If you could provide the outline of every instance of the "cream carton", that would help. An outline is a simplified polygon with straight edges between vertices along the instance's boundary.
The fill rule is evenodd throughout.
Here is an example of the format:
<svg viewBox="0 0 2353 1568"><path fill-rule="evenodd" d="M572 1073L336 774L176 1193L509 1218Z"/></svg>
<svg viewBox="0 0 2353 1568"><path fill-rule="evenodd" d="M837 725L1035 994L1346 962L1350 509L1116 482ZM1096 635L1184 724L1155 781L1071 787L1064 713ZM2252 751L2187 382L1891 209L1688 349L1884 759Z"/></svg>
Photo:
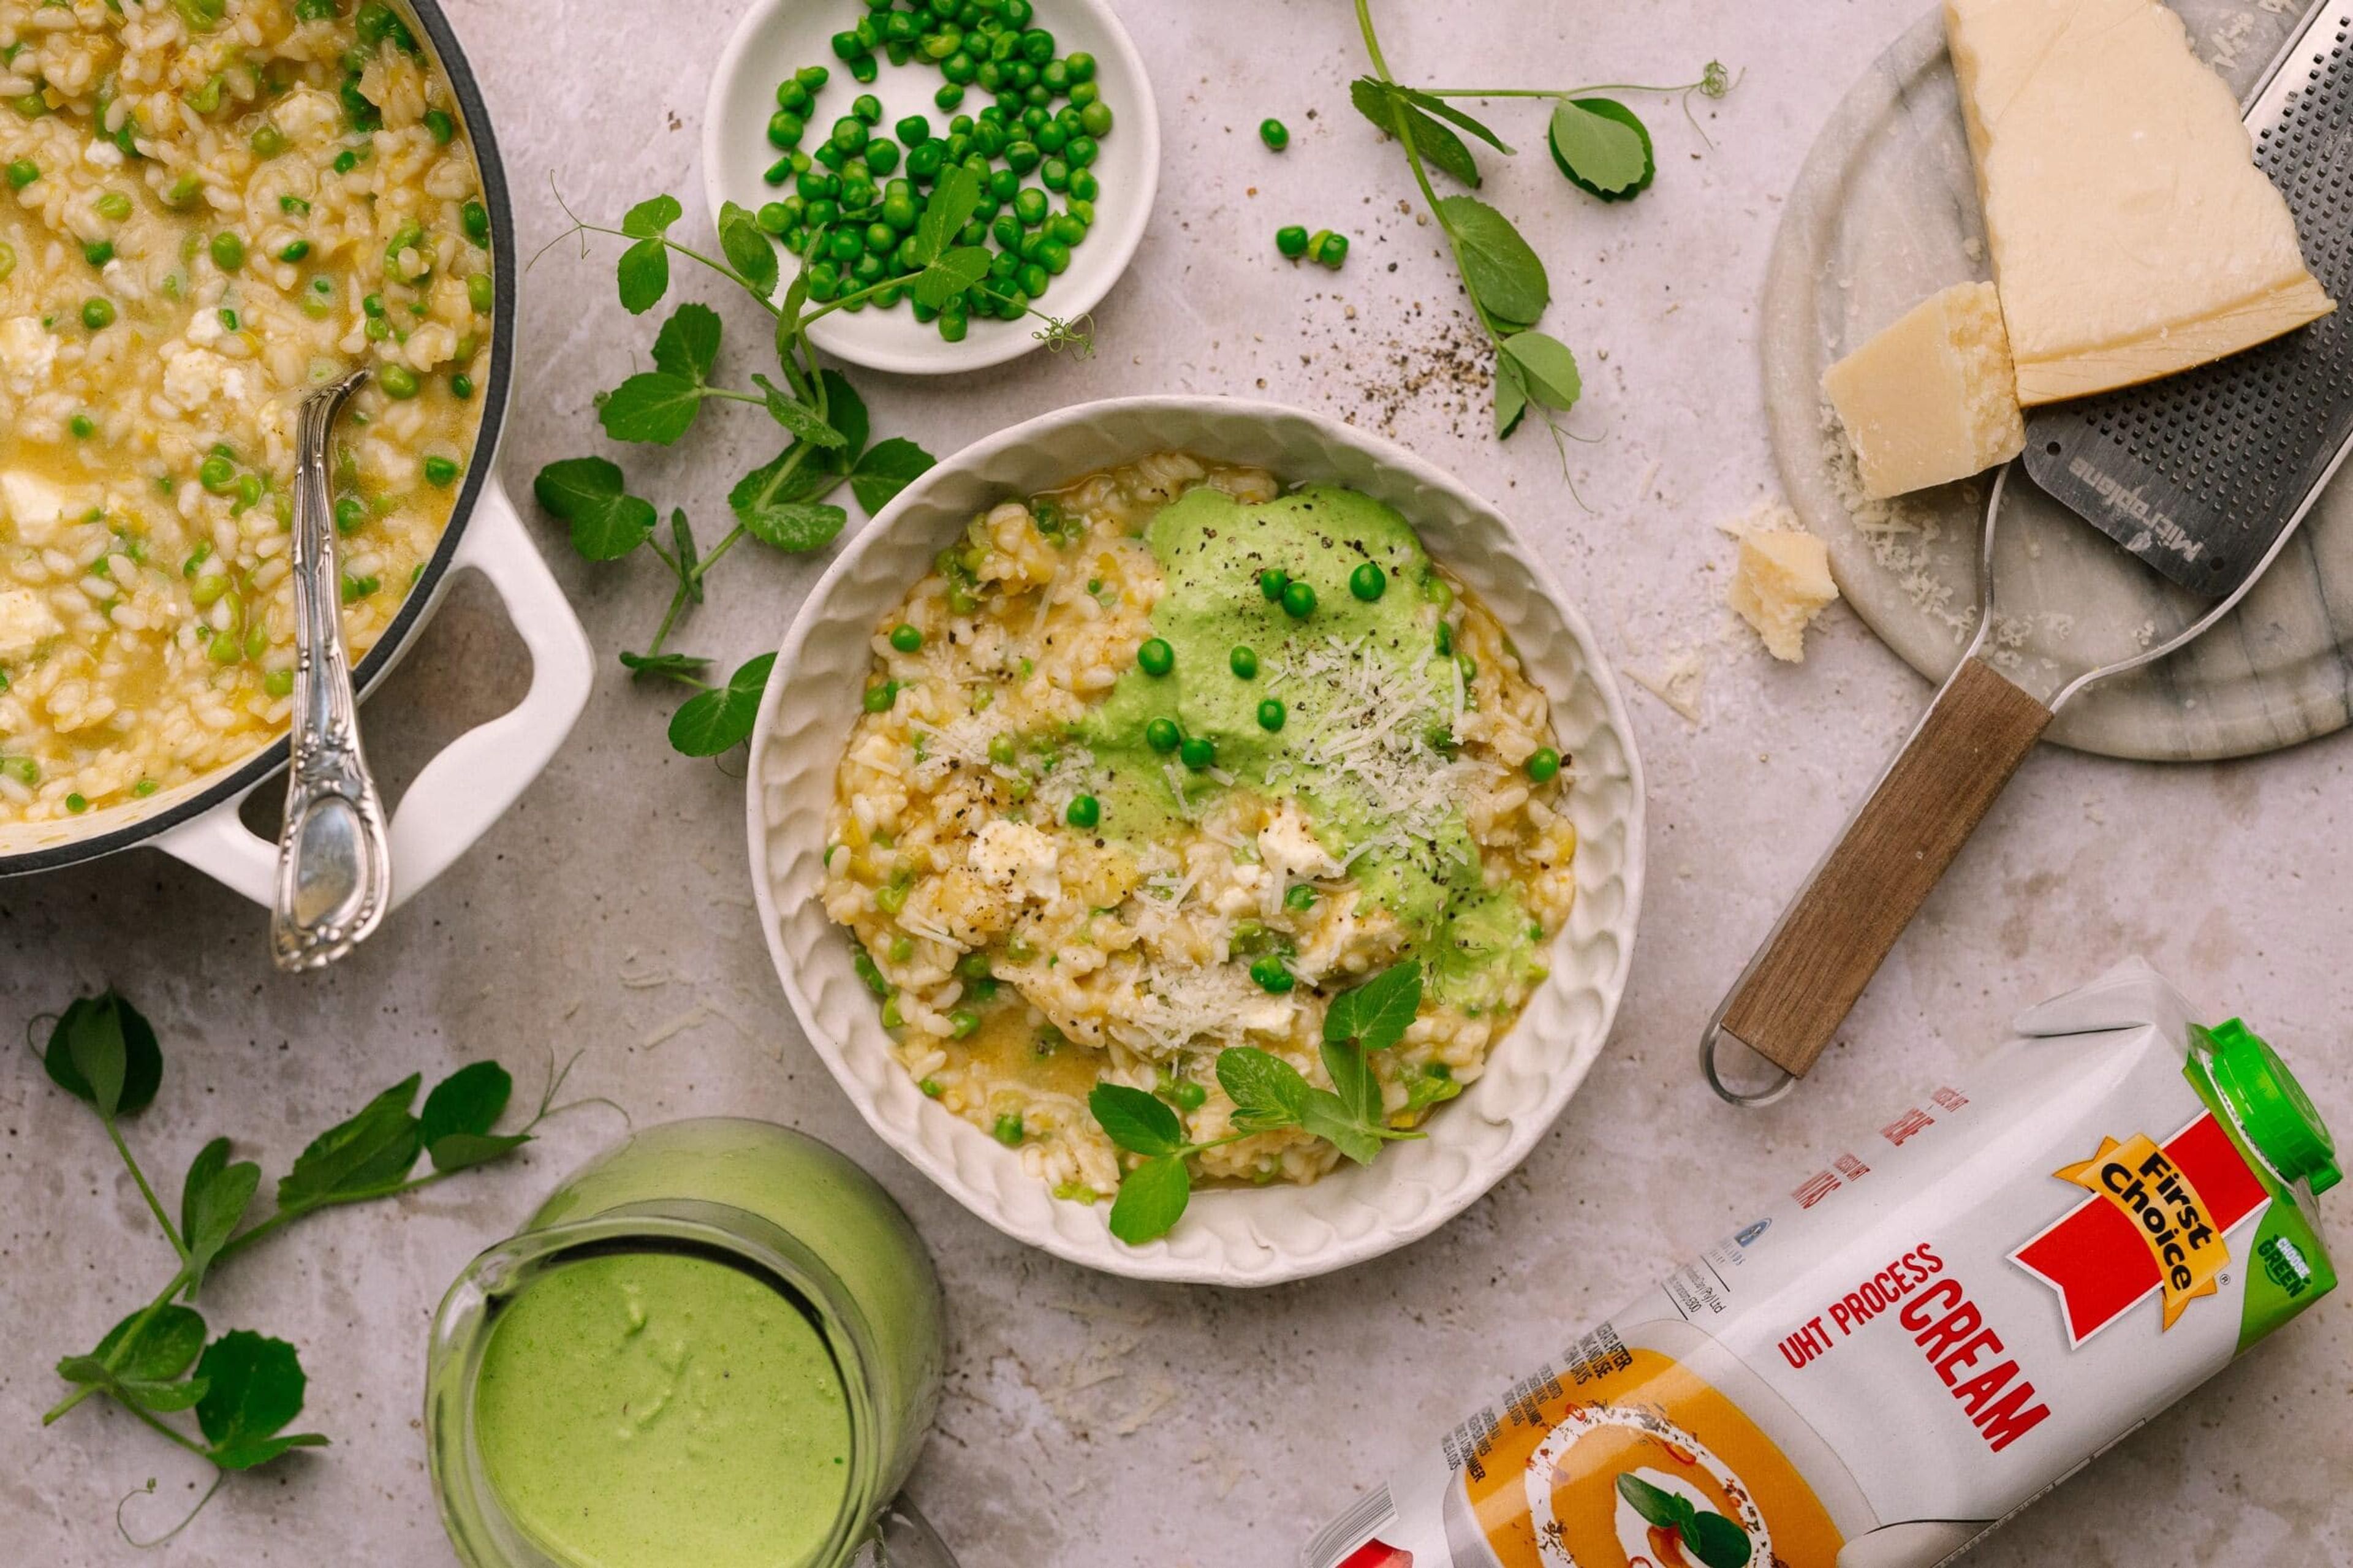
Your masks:
<svg viewBox="0 0 2353 1568"><path fill-rule="evenodd" d="M2165 982L2137 961L2021 1017L2013 1039L1969 1079L1898 1107L1751 1221L1498 1395L1316 1536L1299 1559L1308 1568L1925 1568L1951 1557L2316 1300L2337 1283L2311 1200L2339 1177L2330 1134L2276 1054L2235 1020L2207 1030Z"/></svg>

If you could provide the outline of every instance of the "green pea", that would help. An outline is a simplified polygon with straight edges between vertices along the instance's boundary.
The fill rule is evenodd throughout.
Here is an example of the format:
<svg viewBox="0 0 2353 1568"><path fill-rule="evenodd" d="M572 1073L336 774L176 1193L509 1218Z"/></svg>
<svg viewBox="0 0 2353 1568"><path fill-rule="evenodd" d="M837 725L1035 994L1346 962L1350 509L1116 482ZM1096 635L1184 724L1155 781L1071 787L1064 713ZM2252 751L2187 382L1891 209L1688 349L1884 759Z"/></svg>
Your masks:
<svg viewBox="0 0 2353 1568"><path fill-rule="evenodd" d="M1017 1114L1006 1114L997 1118L993 1129L993 1134L998 1142L1008 1147L1018 1147L1024 1142L1025 1131L1022 1118ZM973 1026L977 1027L976 1017Z"/></svg>
<svg viewBox="0 0 2353 1568"><path fill-rule="evenodd" d="M298 263L307 258L311 250L311 244L306 239L298 239L290 242L278 252L277 258L285 263Z"/></svg>
<svg viewBox="0 0 2353 1568"><path fill-rule="evenodd" d="M415 373L403 363L390 363L381 366L377 373L378 384L388 396L397 400L406 400L415 396L419 389L419 382Z"/></svg>
<svg viewBox="0 0 2353 1568"><path fill-rule="evenodd" d="M922 631L911 624L902 623L893 627L888 635L889 645L901 653L913 654L922 649L924 640Z"/></svg>
<svg viewBox="0 0 2353 1568"><path fill-rule="evenodd" d="M870 47L854 30L838 33L832 36L829 46L837 58L847 62L867 56L871 52Z"/></svg>
<svg viewBox="0 0 2353 1568"><path fill-rule="evenodd" d="M347 494L338 499L334 507L334 521L338 531L346 536L355 533L368 520L370 513L367 503L358 496Z"/></svg>
<svg viewBox="0 0 2353 1568"><path fill-rule="evenodd" d="M1097 69L1096 58L1089 52L1072 52L1064 61L1071 81L1074 83L1086 83L1094 80Z"/></svg>
<svg viewBox="0 0 2353 1568"><path fill-rule="evenodd" d="M1311 243L1311 258L1330 269L1338 270L1343 264L1349 247L1349 241L1345 237L1335 233L1324 232Z"/></svg>
<svg viewBox="0 0 2353 1568"><path fill-rule="evenodd" d="M1453 642L1451 628L1441 621L1437 626L1433 637L1433 647L1439 655L1451 657L1453 651Z"/></svg>
<svg viewBox="0 0 2353 1568"><path fill-rule="evenodd" d="M226 665L237 662L243 657L242 647L235 637L227 633L218 633L212 637L207 647L207 656L214 662Z"/></svg>
<svg viewBox="0 0 2353 1568"><path fill-rule="evenodd" d="M290 669L270 671L265 674L263 683L265 693L274 699L282 699L290 696L294 682L294 672Z"/></svg>
<svg viewBox="0 0 2353 1568"><path fill-rule="evenodd" d="M496 287L491 275L486 272L471 275L467 279L466 287L470 306L476 313L488 315L493 308Z"/></svg>
<svg viewBox="0 0 2353 1568"><path fill-rule="evenodd" d="M914 944L912 938L902 933L892 936L888 948L888 954L893 963L904 963L912 960L914 951Z"/></svg>
<svg viewBox="0 0 2353 1568"><path fill-rule="evenodd" d="M1234 676L1246 680L1254 679L1259 670L1259 659L1254 650L1248 647L1238 645L1230 650L1229 663Z"/></svg>
<svg viewBox="0 0 2353 1568"><path fill-rule="evenodd" d="M1304 226L1293 225L1279 228L1275 236L1277 250L1283 257L1295 259L1305 256L1310 237Z"/></svg>
<svg viewBox="0 0 2353 1568"><path fill-rule="evenodd" d="M876 80L879 74L879 65L870 54L849 61L849 69L853 79L862 84L870 84Z"/></svg>
<svg viewBox="0 0 2353 1568"><path fill-rule="evenodd" d="M1172 646L1165 639L1155 637L1146 640L1139 647L1137 654L1138 666L1147 675L1156 678L1167 676L1174 668L1175 653Z"/></svg>
<svg viewBox="0 0 2353 1568"><path fill-rule="evenodd" d="M41 172L37 164L28 158L19 158L7 164L6 178L11 189L23 190L40 178Z"/></svg>
<svg viewBox="0 0 2353 1568"><path fill-rule="evenodd" d="M1318 890L1311 884L1302 883L1292 887L1285 892L1282 901L1286 909L1297 912L1303 912L1312 908L1319 897Z"/></svg>
<svg viewBox="0 0 2353 1568"><path fill-rule="evenodd" d="M863 710L870 713L879 714L889 710L894 703L898 688L894 681L886 680L867 688L862 699Z"/></svg>
<svg viewBox="0 0 2353 1568"><path fill-rule="evenodd" d="M944 110L953 110L962 103L965 94L964 87L951 80L944 83L934 91L934 100L936 107Z"/></svg>
<svg viewBox="0 0 2353 1568"><path fill-rule="evenodd" d="M115 248L111 241L103 239L83 245L82 251L86 262L94 268L101 268L115 257Z"/></svg>
<svg viewBox="0 0 2353 1568"><path fill-rule="evenodd" d="M938 320L938 330L943 341L953 342L965 341L968 331L968 317L960 310L952 312L943 311Z"/></svg>
<svg viewBox="0 0 2353 1568"><path fill-rule="evenodd" d="M216 235L210 242L209 252L216 266L224 271L232 272L241 269L246 258L245 242L236 233L225 231Z"/></svg>
<svg viewBox="0 0 2353 1568"><path fill-rule="evenodd" d="M88 439L96 433L96 423L86 414L76 414L69 421L69 430L77 439Z"/></svg>
<svg viewBox="0 0 2353 1568"><path fill-rule="evenodd" d="M1187 736L1181 742L1178 751L1179 759L1187 767L1196 772L1202 771L1215 764L1217 753L1214 740L1202 736Z"/></svg>
<svg viewBox="0 0 2353 1568"><path fill-rule="evenodd" d="M878 124L882 117L882 107L879 99L872 94L861 94L853 100L852 116L870 127Z"/></svg>
<svg viewBox="0 0 2353 1568"><path fill-rule="evenodd" d="M206 608L218 600L228 585L229 580L226 574L214 574L195 580L191 591L191 603L197 608Z"/></svg>
<svg viewBox="0 0 2353 1568"><path fill-rule="evenodd" d="M1313 614L1316 605L1316 595L1312 586L1302 581L1293 580L1286 583L1281 591L1280 602L1285 614L1294 619L1303 620Z"/></svg>
<svg viewBox="0 0 2353 1568"><path fill-rule="evenodd" d="M1558 774L1562 761L1557 751L1548 746L1540 748L1529 756L1525 764L1525 771L1532 781L1540 784L1549 782Z"/></svg>
<svg viewBox="0 0 2353 1568"><path fill-rule="evenodd" d="M1048 268L1035 262L1022 264L1014 274L1021 292L1031 299L1041 297L1050 286L1051 275Z"/></svg>
<svg viewBox="0 0 2353 1568"><path fill-rule="evenodd" d="M1085 169L1078 168L1072 174L1068 194L1074 205L1072 210L1077 211L1076 203L1092 204L1100 195L1100 182L1096 175Z"/></svg>
<svg viewBox="0 0 2353 1568"><path fill-rule="evenodd" d="M1015 742L1009 735L1000 733L992 737L987 745L987 754L993 764L1001 767L1012 767L1017 754Z"/></svg>
<svg viewBox="0 0 2353 1568"><path fill-rule="evenodd" d="M461 207L461 226L468 238L478 246L487 244L491 235L491 227L490 216L485 205L478 201L470 201Z"/></svg>
<svg viewBox="0 0 2353 1568"><path fill-rule="evenodd" d="M470 376L462 373L450 374L448 384L452 396L461 402L470 399L475 390L475 384Z"/></svg>
<svg viewBox="0 0 2353 1568"><path fill-rule="evenodd" d="M1080 111L1081 123L1086 134L1100 139L1112 130L1113 116L1108 106L1097 100L1085 105Z"/></svg>
<svg viewBox="0 0 2353 1568"><path fill-rule="evenodd" d="M99 214L111 221L121 221L129 217L132 211L132 202L129 196L120 192L110 191L100 195L95 201L94 205Z"/></svg>
<svg viewBox="0 0 2353 1568"><path fill-rule="evenodd" d="M1477 662L1467 653L1458 653L1455 657L1455 661L1460 670L1463 683L1467 687L1475 680L1478 671Z"/></svg>
<svg viewBox="0 0 2353 1568"><path fill-rule="evenodd" d="M1359 564L1352 573L1349 581L1350 593L1360 601L1369 603L1378 601L1385 594L1388 584L1388 574L1377 563L1368 561Z"/></svg>
<svg viewBox="0 0 2353 1568"><path fill-rule="evenodd" d="M1260 573L1259 584L1263 596L1271 603L1281 603L1283 594L1291 580L1285 572L1271 569Z"/></svg>
<svg viewBox="0 0 2353 1568"><path fill-rule="evenodd" d="M1072 798L1065 811L1066 821L1072 826L1083 829L1092 829L1100 822L1101 809L1098 799L1091 795L1080 795Z"/></svg>
<svg viewBox="0 0 2353 1568"><path fill-rule="evenodd" d="M1258 705L1256 718L1261 727L1271 733L1281 731L1287 719L1287 710L1284 704L1279 700L1270 698L1262 700Z"/></svg>
<svg viewBox="0 0 2353 1568"><path fill-rule="evenodd" d="M253 132L248 142L255 158L265 160L275 158L284 152L288 144L284 132L272 124L266 122ZM437 140L447 142L448 137L437 135ZM448 117L444 113L440 119L446 125ZM429 126L433 111L429 111L427 118Z"/></svg>
<svg viewBox="0 0 2353 1568"><path fill-rule="evenodd" d="M1291 136L1287 128L1280 120L1270 117L1261 121L1259 132L1263 142L1271 150L1279 153L1286 149Z"/></svg>
<svg viewBox="0 0 2353 1568"><path fill-rule="evenodd" d="M65 803L69 812L79 814L87 811L89 804L87 798L79 793L69 793L66 798Z"/></svg>
<svg viewBox="0 0 2353 1568"><path fill-rule="evenodd" d="M1145 736L1147 744L1154 752L1165 754L1176 752L1182 737L1178 727L1172 720L1163 717L1151 720L1145 726Z"/></svg>
<svg viewBox="0 0 2353 1568"><path fill-rule="evenodd" d="M1261 957L1250 964L1249 972L1251 979L1265 992L1280 994L1293 990L1296 981L1279 955L1271 953Z"/></svg>
<svg viewBox="0 0 2353 1568"><path fill-rule="evenodd" d="M438 488L447 488L454 482L460 473L459 466L454 459L442 456L431 455L425 458L422 464L423 475L427 483Z"/></svg>
<svg viewBox="0 0 2353 1568"><path fill-rule="evenodd" d="M1053 216L1044 226L1050 237L1068 247L1076 246L1085 239L1088 230L1088 224L1074 214L1066 212Z"/></svg>

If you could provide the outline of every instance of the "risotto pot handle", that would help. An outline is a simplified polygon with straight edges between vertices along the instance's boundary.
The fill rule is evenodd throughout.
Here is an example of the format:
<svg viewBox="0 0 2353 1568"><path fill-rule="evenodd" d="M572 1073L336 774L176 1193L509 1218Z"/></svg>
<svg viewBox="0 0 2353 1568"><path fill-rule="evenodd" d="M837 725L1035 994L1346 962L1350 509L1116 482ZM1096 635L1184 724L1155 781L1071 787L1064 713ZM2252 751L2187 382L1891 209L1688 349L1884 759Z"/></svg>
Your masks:
<svg viewBox="0 0 2353 1568"><path fill-rule="evenodd" d="M517 707L462 734L431 760L404 794L390 823L394 908L433 880L480 837L545 767L585 707L593 679L594 656L584 631L495 476L483 488L452 563L453 569L479 571L498 594L533 662L532 685ZM248 831L237 816L248 791L155 838L154 845L266 907L274 898L278 847Z"/></svg>

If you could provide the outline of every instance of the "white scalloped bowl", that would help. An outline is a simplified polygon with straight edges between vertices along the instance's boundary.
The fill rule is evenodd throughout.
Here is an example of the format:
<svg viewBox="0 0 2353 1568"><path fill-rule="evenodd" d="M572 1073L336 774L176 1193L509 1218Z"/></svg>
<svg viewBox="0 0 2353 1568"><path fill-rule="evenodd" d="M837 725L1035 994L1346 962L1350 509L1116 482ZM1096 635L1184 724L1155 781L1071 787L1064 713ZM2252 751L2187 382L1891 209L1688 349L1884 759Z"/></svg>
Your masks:
<svg viewBox="0 0 2353 1568"><path fill-rule="evenodd" d="M1628 975L1642 887L1644 806L1641 767L1620 693L1588 625L1561 595L1549 572L1497 511L1444 474L1396 446L1314 414L1250 400L1174 396L1118 399L1068 407L987 437L939 465L904 491L838 557L785 637L753 737L747 794L749 845L758 912L786 994L817 1051L874 1131L952 1196L1008 1235L1073 1262L1129 1277L1253 1287L1310 1277L1366 1261L1430 1233L1475 1201L1518 1164L1555 1121L1604 1045ZM1270 469L1284 481L1343 484L1396 507L1512 636L1528 674L1547 692L1561 748L1574 765L1567 811L1579 832L1576 906L1547 953L1550 972L1474 1085L1432 1116L1428 1139L1391 1145L1372 1167L1340 1167L1313 1185L1201 1190L1171 1237L1134 1248L1108 1235L1105 1207L1060 1201L1023 1169L1018 1154L923 1097L893 1056L874 1001L852 971L850 941L821 908L822 855L835 773L870 672L871 631L976 513L1009 496L1026 495L1153 452L1177 449Z"/></svg>

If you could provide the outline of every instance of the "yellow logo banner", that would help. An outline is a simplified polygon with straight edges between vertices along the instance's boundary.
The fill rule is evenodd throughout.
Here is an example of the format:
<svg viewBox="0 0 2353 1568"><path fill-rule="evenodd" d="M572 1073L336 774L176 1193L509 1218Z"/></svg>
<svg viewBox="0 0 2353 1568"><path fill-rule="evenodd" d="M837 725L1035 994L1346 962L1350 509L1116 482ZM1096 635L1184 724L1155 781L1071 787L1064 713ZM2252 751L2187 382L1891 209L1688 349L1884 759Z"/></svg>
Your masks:
<svg viewBox="0 0 2353 1568"><path fill-rule="evenodd" d="M2229 1248L2196 1186L2162 1147L2138 1132L2125 1142L2105 1137L2094 1158L2054 1172L2057 1178L2083 1186L2109 1204L2132 1224L2156 1263L2163 1293L2162 1327L2169 1330L2191 1299L2218 1291L2218 1278L2229 1261Z"/></svg>

